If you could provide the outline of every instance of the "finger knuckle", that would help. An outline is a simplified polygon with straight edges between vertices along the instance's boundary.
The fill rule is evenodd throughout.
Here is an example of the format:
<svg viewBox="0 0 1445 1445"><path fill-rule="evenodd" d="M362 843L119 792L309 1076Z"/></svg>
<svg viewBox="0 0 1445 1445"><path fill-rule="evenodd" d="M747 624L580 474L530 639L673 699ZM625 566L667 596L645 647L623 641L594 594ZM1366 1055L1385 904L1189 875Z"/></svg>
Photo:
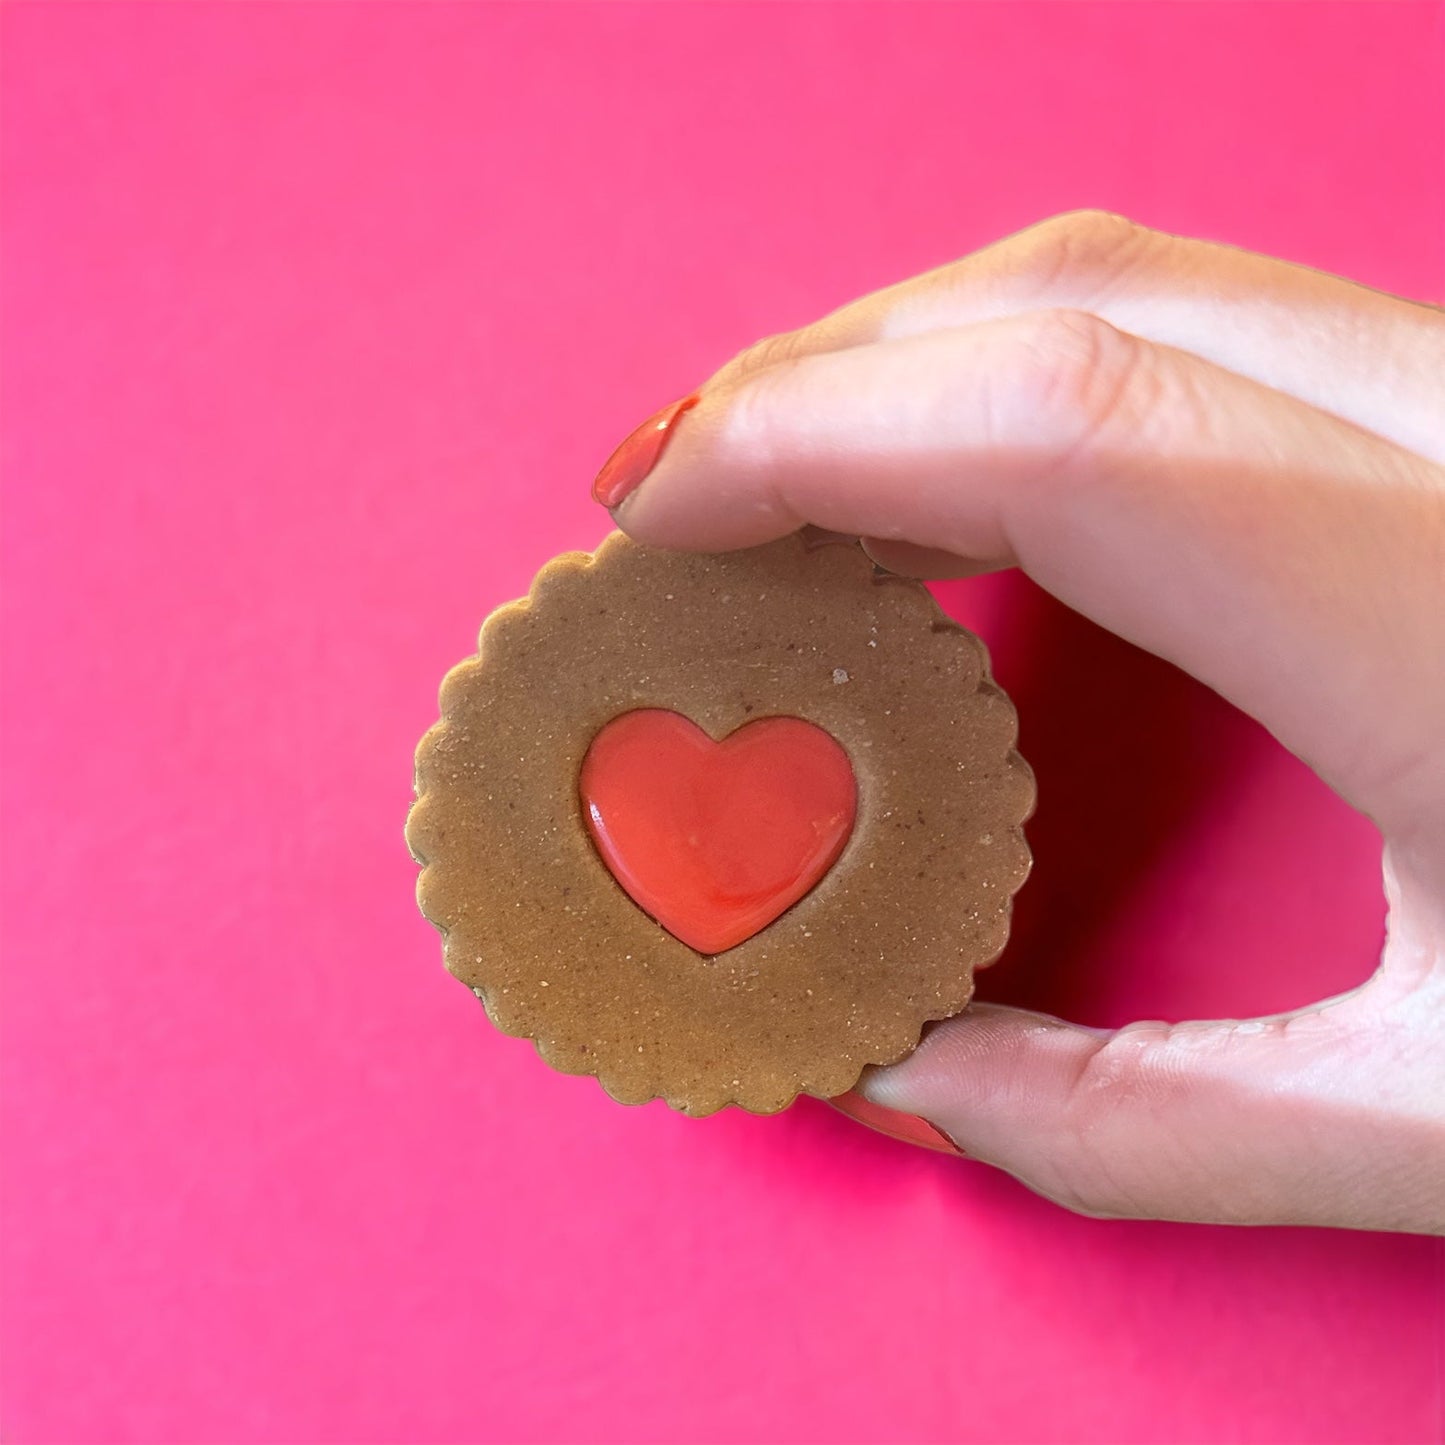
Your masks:
<svg viewBox="0 0 1445 1445"><path fill-rule="evenodd" d="M1140 1120L1168 1114L1189 1091L1192 1079L1187 1064L1190 1042L1179 1026L1158 1022L1140 1022L1126 1026L1107 1038L1083 1060L1070 1088L1067 1109L1084 1141L1105 1137L1121 1118Z"/></svg>
<svg viewBox="0 0 1445 1445"><path fill-rule="evenodd" d="M1148 1039L1158 1039L1157 1029L1143 1025L1133 1025L1112 1035L1084 1058L1072 1083L1070 1108L1079 1111L1088 1127L1096 1123L1101 1112L1110 1112L1137 1098L1149 1054L1141 1045Z"/></svg>
<svg viewBox="0 0 1445 1445"><path fill-rule="evenodd" d="M1085 1057L1071 1085L1065 1111L1071 1121L1072 1144L1044 1188L1049 1197L1073 1213L1096 1219L1136 1217L1148 1212L1145 1201L1138 1197L1127 1159L1120 1154L1119 1121L1138 1113L1153 1114L1174 1088L1167 1070L1157 1071L1152 1064L1161 1055L1157 1045L1170 1035L1167 1025L1146 1023L1122 1029Z"/></svg>
<svg viewBox="0 0 1445 1445"><path fill-rule="evenodd" d="M796 361L806 349L803 332L789 331L764 337L746 348L725 365L717 374L715 383L736 384L777 367Z"/></svg>
<svg viewBox="0 0 1445 1445"><path fill-rule="evenodd" d="M1054 216L1023 233L1020 249L1022 266L1031 274L1034 285L1041 291L1094 292L1134 267L1159 238L1157 233L1117 213L1094 209L1082 209Z"/></svg>
<svg viewBox="0 0 1445 1445"><path fill-rule="evenodd" d="M751 365L756 369L762 369L794 360L800 353L803 343L803 334L796 331L786 331L764 337L747 350L746 355Z"/></svg>
<svg viewBox="0 0 1445 1445"><path fill-rule="evenodd" d="M1147 362L1147 349L1135 338L1088 312L1060 309L1035 313L1019 320L1015 339L1019 353L1013 379L1024 389L1026 402L1062 424L1071 440L1070 454L1083 453L1107 438L1118 425L1128 425L1131 417L1147 409L1158 381Z"/></svg>

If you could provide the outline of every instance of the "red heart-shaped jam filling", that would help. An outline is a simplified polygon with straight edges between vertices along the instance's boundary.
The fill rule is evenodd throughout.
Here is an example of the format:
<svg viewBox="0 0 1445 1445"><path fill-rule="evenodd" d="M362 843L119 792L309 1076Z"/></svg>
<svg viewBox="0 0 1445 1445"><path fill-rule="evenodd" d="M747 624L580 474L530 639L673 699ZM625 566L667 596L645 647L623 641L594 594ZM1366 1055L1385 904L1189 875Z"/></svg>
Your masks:
<svg viewBox="0 0 1445 1445"><path fill-rule="evenodd" d="M580 789L588 829L602 859L629 896L667 930L701 954L716 954L735 946L767 926L811 890L837 860L851 834L856 812L856 784L847 753L824 729L795 717L771 717L748 723L718 742L678 712L645 708L619 716L597 733L582 764Z"/></svg>

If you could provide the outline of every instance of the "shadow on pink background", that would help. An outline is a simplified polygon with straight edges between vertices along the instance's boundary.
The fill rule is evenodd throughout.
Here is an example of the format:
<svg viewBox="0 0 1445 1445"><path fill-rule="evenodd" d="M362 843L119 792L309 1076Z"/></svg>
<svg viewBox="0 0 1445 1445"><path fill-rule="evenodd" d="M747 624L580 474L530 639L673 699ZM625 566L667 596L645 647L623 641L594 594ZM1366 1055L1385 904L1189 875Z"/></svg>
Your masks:
<svg viewBox="0 0 1445 1445"><path fill-rule="evenodd" d="M1442 10L1437 4L157 6L5 4L3 24L4 1129L3 1434L6 1441L951 1442L1422 1442L1442 1439L1442 1244L1417 1238L1085 1222L985 1170L893 1146L809 1101L773 1120L617 1108L590 1081L553 1076L444 975L401 839L414 742L434 717L436 682L548 556L604 534L586 484L616 439L745 344L1056 211L1090 203L1440 300L1445 236ZM1096 1023L1283 1009L1361 981L1380 947L1382 910L1373 832L1256 728L1177 673L1088 626L1016 578L947 588L948 605L983 629L1019 706L1043 798L1015 946L985 991Z"/></svg>

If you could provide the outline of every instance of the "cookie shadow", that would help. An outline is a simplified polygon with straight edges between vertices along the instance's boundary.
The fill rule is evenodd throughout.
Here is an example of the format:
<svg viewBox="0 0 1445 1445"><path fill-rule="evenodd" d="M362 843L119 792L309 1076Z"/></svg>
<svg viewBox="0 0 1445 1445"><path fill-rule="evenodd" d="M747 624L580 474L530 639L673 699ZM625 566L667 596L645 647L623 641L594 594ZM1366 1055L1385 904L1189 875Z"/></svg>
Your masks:
<svg viewBox="0 0 1445 1445"><path fill-rule="evenodd" d="M989 578L992 623L988 629L996 679L1013 698L1020 716L1019 749L1036 772L1040 802L1026 833L1035 858L1032 876L1016 899L1011 941L1000 962L978 975L978 998L1043 1011L1098 1026L1116 1026L1115 1007L1098 949L1151 872L1178 844L1200 814L1242 783L1262 754L1263 733L1254 723L1188 675L1075 613L1017 572ZM972 582L938 584L939 603L952 612L973 612Z"/></svg>

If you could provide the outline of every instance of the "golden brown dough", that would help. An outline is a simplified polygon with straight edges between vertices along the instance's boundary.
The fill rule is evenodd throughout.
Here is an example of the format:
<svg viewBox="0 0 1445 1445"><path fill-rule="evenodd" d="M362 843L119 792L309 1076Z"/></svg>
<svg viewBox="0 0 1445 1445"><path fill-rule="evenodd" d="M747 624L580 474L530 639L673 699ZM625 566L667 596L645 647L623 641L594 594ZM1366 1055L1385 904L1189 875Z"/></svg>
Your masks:
<svg viewBox="0 0 1445 1445"><path fill-rule="evenodd" d="M479 655L456 666L441 686L441 720L420 743L407 839L422 869L420 907L444 935L446 966L475 992L500 1030L534 1039L545 1061L565 1072L596 1075L613 1098L633 1104L660 1096L680 1111L701 1116L731 1103L759 1113L781 1110L801 1092L828 1098L852 1087L865 1065L894 1062L915 1048L924 1022L957 1014L971 998L973 970L994 960L1006 942L1012 897L1030 868L1021 826L1034 805L1033 776L1015 750L1014 707L990 681L983 644L944 616L921 584L879 575L856 544L809 545L799 537L718 556L648 550L615 533L593 554L565 554L543 567L527 599L502 607L483 624ZM685 713L716 739L769 714L802 717L826 729L849 753L858 785L858 818L843 854L815 888L767 928L715 958L694 953L636 907L603 865L582 824L577 773L593 736L616 715L649 706Z"/></svg>

